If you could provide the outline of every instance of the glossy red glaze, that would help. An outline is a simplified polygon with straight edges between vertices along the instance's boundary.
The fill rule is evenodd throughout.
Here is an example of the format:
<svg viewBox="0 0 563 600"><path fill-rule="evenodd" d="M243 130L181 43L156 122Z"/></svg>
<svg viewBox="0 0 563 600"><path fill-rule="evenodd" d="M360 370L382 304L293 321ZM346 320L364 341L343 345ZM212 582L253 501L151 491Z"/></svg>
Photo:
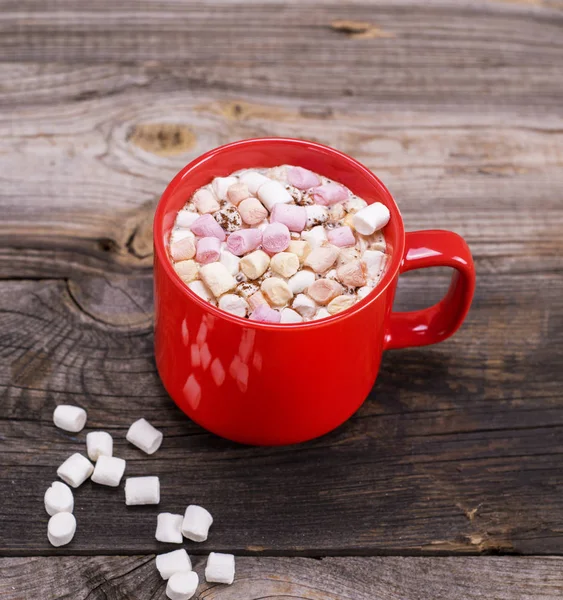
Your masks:
<svg viewBox="0 0 563 600"><path fill-rule="evenodd" d="M160 376L169 394L187 415L206 429L229 439L248 444L277 445L301 442L321 435L340 425L358 409L375 383L383 350L387 349L435 343L453 334L461 324L469 308L475 285L475 274L470 252L465 242L455 233L444 231L424 231L405 234L401 215L390 193L375 175L355 160L329 147L297 139L268 138L241 141L212 150L186 166L167 187L159 203L154 220L155 334L155 357ZM252 322L223 312L207 303L190 291L177 276L168 258L166 245L177 212L195 190L217 176L225 176L241 168L274 166L285 163L302 166L342 183L368 202L382 201L390 209L391 219L384 232L391 258L379 286L363 300L340 314L316 322L276 325ZM413 269L444 265L456 268L449 291L441 302L425 310L406 313L391 313L399 273Z"/></svg>

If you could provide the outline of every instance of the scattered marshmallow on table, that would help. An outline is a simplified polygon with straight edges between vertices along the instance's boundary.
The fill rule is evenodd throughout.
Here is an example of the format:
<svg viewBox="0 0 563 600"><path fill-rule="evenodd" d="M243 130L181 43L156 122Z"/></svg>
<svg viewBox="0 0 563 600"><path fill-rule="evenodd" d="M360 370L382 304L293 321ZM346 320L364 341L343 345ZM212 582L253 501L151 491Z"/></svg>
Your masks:
<svg viewBox="0 0 563 600"><path fill-rule="evenodd" d="M207 540L209 529L213 523L213 519L210 513L203 507L195 505L190 505L186 509L182 525L182 534L187 538L196 542L202 542Z"/></svg>
<svg viewBox="0 0 563 600"><path fill-rule="evenodd" d="M383 203L376 202L360 210L353 215L353 223L356 230L363 235L370 235L382 228L389 222L390 216L390 211Z"/></svg>
<svg viewBox="0 0 563 600"><path fill-rule="evenodd" d="M96 462L100 456L112 456L113 452L113 438L109 433L102 431L96 431L92 432L89 432L86 437L87 453L90 460Z"/></svg>
<svg viewBox="0 0 563 600"><path fill-rule="evenodd" d="M193 571L187 572L180 572L173 574L167 582L166 591L167 597L171 600L188 600L193 597L196 592L199 583L199 579L197 573Z"/></svg>
<svg viewBox="0 0 563 600"><path fill-rule="evenodd" d="M157 517L157 526L155 536L157 541L168 543L183 543L182 528L183 517L181 514L161 513Z"/></svg>
<svg viewBox="0 0 563 600"><path fill-rule="evenodd" d="M205 577L207 582L220 583L229 585L233 583L235 574L235 555L229 554L211 552L208 557L205 572Z"/></svg>
<svg viewBox="0 0 563 600"><path fill-rule="evenodd" d="M58 428L75 433L80 432L85 426L87 418L87 414L85 410L77 406L69 405L60 405L55 408L53 415L53 422Z"/></svg>
<svg viewBox="0 0 563 600"><path fill-rule="evenodd" d="M45 511L51 516L61 512L65 512L72 513L74 506L74 498L71 489L65 484L56 480L46 491L44 497Z"/></svg>
<svg viewBox="0 0 563 600"><path fill-rule="evenodd" d="M57 470L57 475L67 484L74 488L78 487L91 476L94 470L94 467L88 459L79 453L75 453L68 458Z"/></svg>
<svg viewBox="0 0 563 600"><path fill-rule="evenodd" d="M143 477L131 477L126 479L125 486L125 491L126 505L132 506L135 505L146 505L159 504L160 500L160 485L159 478L155 476L147 476Z"/></svg>
<svg viewBox="0 0 563 600"><path fill-rule="evenodd" d="M128 441L146 453L150 455L154 453L160 448L163 438L163 434L151 425L148 421L143 418L136 420L130 427L126 435L127 442Z"/></svg>
<svg viewBox="0 0 563 600"><path fill-rule="evenodd" d="M168 580L174 573L181 572L187 572L191 571L192 567L191 561L185 549L179 549L167 553L156 555L156 567L160 574L163 580Z"/></svg>
<svg viewBox="0 0 563 600"><path fill-rule="evenodd" d="M58 512L49 519L48 526L48 540L53 546L58 547L68 544L73 539L76 529L76 520L73 514L69 512Z"/></svg>
<svg viewBox="0 0 563 600"><path fill-rule="evenodd" d="M111 456L100 456L97 461L94 471L91 477L92 482L111 487L118 487L124 473L126 466L126 461L120 458Z"/></svg>

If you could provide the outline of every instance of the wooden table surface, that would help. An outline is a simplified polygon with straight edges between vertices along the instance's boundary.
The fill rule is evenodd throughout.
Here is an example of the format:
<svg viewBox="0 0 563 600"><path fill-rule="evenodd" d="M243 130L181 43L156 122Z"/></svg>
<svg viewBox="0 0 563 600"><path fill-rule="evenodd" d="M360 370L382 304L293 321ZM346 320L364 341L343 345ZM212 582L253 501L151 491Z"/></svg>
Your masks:
<svg viewBox="0 0 563 600"><path fill-rule="evenodd" d="M185 544L200 574L208 551L228 551L237 554L237 579L232 587L202 585L198 598L227 600L269 598L392 600L433 599L554 599L563 597L563 3L557 0L493 0L477 2L447 0L259 2L152 0L84 3L78 0L1 0L0 23L0 591L2 600L164 598L164 585L154 568L154 554L174 548L154 541L156 513L201 503L216 519L206 544ZM248 448L212 436L185 418L166 395L153 365L151 218L159 196L177 170L204 151L232 140L265 135L295 136L324 142L356 157L380 176L398 200L408 229L441 228L458 231L472 246L478 275L475 301L465 324L454 338L437 346L386 353L377 385L356 415L333 433L309 443L283 448ZM78 530L72 544L56 549L47 543L43 495L61 461L83 450L87 430L107 429L115 438L115 454L127 460L127 475L155 474L161 478L162 500L159 507L125 507L123 491L85 483L75 494ZM450 273L428 271L402 276L395 305L401 309L420 308L439 299ZM161 450L149 458L124 441L129 424L142 415L165 433ZM63 402L88 409L88 429L74 436L52 426L52 409Z"/></svg>

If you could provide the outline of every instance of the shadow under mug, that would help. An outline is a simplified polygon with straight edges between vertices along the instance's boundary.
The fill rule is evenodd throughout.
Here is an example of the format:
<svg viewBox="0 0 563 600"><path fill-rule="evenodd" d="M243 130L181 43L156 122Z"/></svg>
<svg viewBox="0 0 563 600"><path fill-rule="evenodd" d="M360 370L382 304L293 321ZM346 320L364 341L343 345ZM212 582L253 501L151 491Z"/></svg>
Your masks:
<svg viewBox="0 0 563 600"><path fill-rule="evenodd" d="M155 356L161 379L170 396L189 417L206 429L228 439L247 444L274 445L297 443L325 434L347 420L361 405L375 383L383 350L436 343L448 338L459 328L469 309L475 286L475 271L470 251L465 241L453 232L436 230L405 233L401 215L391 194L375 175L354 159L329 147L300 139L267 138L240 141L217 148L199 157L183 168L167 187L155 212L154 231ZM346 311L319 321L281 325L254 322L223 312L188 289L175 272L167 255L167 243L177 212L198 188L210 182L213 177L224 176L243 168L276 166L281 164L299 165L343 184L369 203L380 201L389 208L392 217L384 230L389 258L384 275L376 288L365 298ZM455 269L448 292L435 306L411 312L393 313L392 308L398 277L403 271L445 265Z"/></svg>

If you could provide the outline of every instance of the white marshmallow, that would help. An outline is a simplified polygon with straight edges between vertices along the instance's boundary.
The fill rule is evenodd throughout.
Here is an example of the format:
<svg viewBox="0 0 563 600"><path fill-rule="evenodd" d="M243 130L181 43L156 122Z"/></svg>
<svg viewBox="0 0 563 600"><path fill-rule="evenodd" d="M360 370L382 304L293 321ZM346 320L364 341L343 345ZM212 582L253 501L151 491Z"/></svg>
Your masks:
<svg viewBox="0 0 563 600"><path fill-rule="evenodd" d="M89 460L79 453L75 453L68 458L57 470L57 475L66 483L72 487L75 488L79 487L86 479L90 477L94 470L94 467Z"/></svg>
<svg viewBox="0 0 563 600"><path fill-rule="evenodd" d="M184 260L174 263L174 269L178 275L184 282L189 284L197 278L199 270L199 265L196 261L192 259L187 259L189 260Z"/></svg>
<svg viewBox="0 0 563 600"><path fill-rule="evenodd" d="M126 460L116 457L100 456L97 462L93 473L91 477L92 481L101 485L105 485L111 487L118 487L126 467Z"/></svg>
<svg viewBox="0 0 563 600"><path fill-rule="evenodd" d="M61 512L66 512L73 513L74 501L72 491L68 486L61 482L55 480L46 491L44 497L45 511L51 516Z"/></svg>
<svg viewBox="0 0 563 600"><path fill-rule="evenodd" d="M201 280L195 280L188 284L189 289L191 290L205 301L213 301L213 296L210 291Z"/></svg>
<svg viewBox="0 0 563 600"><path fill-rule="evenodd" d="M177 227L184 228L189 228L201 215L197 212L183 209L178 212L175 223ZM193 235L191 231L189 232Z"/></svg>
<svg viewBox="0 0 563 600"><path fill-rule="evenodd" d="M217 177L213 179L212 183L212 187L215 194L220 200L224 200L226 197L228 188L238 182L238 178L234 176L230 176L228 177Z"/></svg>
<svg viewBox="0 0 563 600"><path fill-rule="evenodd" d="M197 573L193 571L188 572L179 572L172 575L168 581L166 588L166 595L171 600L190 600L196 592L199 583L199 579Z"/></svg>
<svg viewBox="0 0 563 600"><path fill-rule="evenodd" d="M126 435L126 439L131 443L146 453L150 455L156 452L159 448L163 439L163 434L155 428L147 421L143 417L133 423L130 427Z"/></svg>
<svg viewBox="0 0 563 600"><path fill-rule="evenodd" d="M213 295L217 298L236 287L237 283L235 279L227 269L224 264L217 262L214 262L201 266L199 271L201 279L204 283L211 291Z"/></svg>
<svg viewBox="0 0 563 600"><path fill-rule="evenodd" d="M168 543L183 543L183 538L181 528L182 526L183 516L179 514L165 513L160 513L157 517L157 526L155 536L157 541Z"/></svg>
<svg viewBox="0 0 563 600"><path fill-rule="evenodd" d="M235 574L235 555L229 554L210 552L205 569L205 577L207 582L212 582L225 584L229 585L233 583Z"/></svg>
<svg viewBox="0 0 563 600"><path fill-rule="evenodd" d="M235 294L224 294L219 300L218 306L223 310L230 313L240 317L245 317L247 313L248 309L248 304L245 299Z"/></svg>
<svg viewBox="0 0 563 600"><path fill-rule="evenodd" d="M287 283L283 279L276 277L271 277L264 280L261 285L261 290L271 306L280 307L285 306L291 299L293 295Z"/></svg>
<svg viewBox="0 0 563 600"><path fill-rule="evenodd" d="M358 298L361 299L365 298L373 289L372 287L368 286L364 286L357 289L356 292Z"/></svg>
<svg viewBox="0 0 563 600"><path fill-rule="evenodd" d="M207 539L209 529L213 522L213 519L210 513L202 507L195 505L190 505L186 509L182 525L182 534L187 538L196 542L202 542Z"/></svg>
<svg viewBox="0 0 563 600"><path fill-rule="evenodd" d="M369 279L378 279L380 273L384 265L385 257L386 256L383 252L376 250L366 250L362 257L362 261L366 267Z"/></svg>
<svg viewBox="0 0 563 600"><path fill-rule="evenodd" d="M292 304L292 308L300 314L304 318L312 318L315 314L317 310L317 304L310 298L304 294L298 294L294 299Z"/></svg>
<svg viewBox="0 0 563 600"><path fill-rule="evenodd" d="M306 290L308 286L312 284L315 280L316 276L314 272L306 269L303 269L297 273L288 280L288 285L293 294L298 294Z"/></svg>
<svg viewBox="0 0 563 600"><path fill-rule="evenodd" d="M308 242L304 240L298 239L300 240L292 240L288 246L287 251L297 255L300 263L302 264L307 256L310 252L311 248Z"/></svg>
<svg viewBox="0 0 563 600"><path fill-rule="evenodd" d="M72 540L76 530L76 520L73 514L69 512L60 512L50 517L48 524L48 540L53 546L58 547L68 544Z"/></svg>
<svg viewBox="0 0 563 600"><path fill-rule="evenodd" d="M94 432L89 432L86 437L87 453L91 461L96 462L100 456L112 456L113 450L113 441L112 437L109 433L101 431L96 431Z"/></svg>
<svg viewBox="0 0 563 600"><path fill-rule="evenodd" d="M260 186L257 191L257 196L267 209L271 212L275 204L282 203L291 203L293 200L290 194L280 182L273 180L269 180Z"/></svg>
<svg viewBox="0 0 563 600"><path fill-rule="evenodd" d="M192 568L192 565L189 557L185 549L180 549L162 554L156 556L156 567L160 574L163 580L168 580L174 573L183 572L190 572Z"/></svg>
<svg viewBox="0 0 563 600"><path fill-rule="evenodd" d="M354 213L359 211L368 206L366 201L356 196L352 196L344 202L344 207L348 213L349 212Z"/></svg>
<svg viewBox="0 0 563 600"><path fill-rule="evenodd" d="M140 505L159 504L160 500L160 485L159 478L155 476L147 476L145 477L131 477L126 479L125 486L126 505Z"/></svg>
<svg viewBox="0 0 563 600"><path fill-rule="evenodd" d="M295 323L302 322L303 318L296 311L289 308L284 308L281 312L281 323Z"/></svg>
<svg viewBox="0 0 563 600"><path fill-rule="evenodd" d="M312 204L314 205L305 206L306 213L307 215L306 228L310 229L310 228L321 225L328 221L329 215L328 209L322 205Z"/></svg>
<svg viewBox="0 0 563 600"><path fill-rule="evenodd" d="M327 237L326 232L323 226L319 224L319 226L314 227L308 231L302 231L302 238L309 243L311 249L317 248L327 241Z"/></svg>
<svg viewBox="0 0 563 600"><path fill-rule="evenodd" d="M331 300L327 306L328 312L332 315L336 314L351 307L356 301L356 297L353 295L340 295Z"/></svg>
<svg viewBox="0 0 563 600"><path fill-rule="evenodd" d="M313 318L313 320L316 320L324 318L331 316L329 312L323 307L321 307Z"/></svg>
<svg viewBox="0 0 563 600"><path fill-rule="evenodd" d="M231 275L235 276L239 272L239 268L240 258L236 256L227 250L222 250L220 256L219 262L225 266Z"/></svg>
<svg viewBox="0 0 563 600"><path fill-rule="evenodd" d="M53 414L53 419L55 426L64 430L75 433L80 432L85 426L87 418L87 414L85 410L77 406L67 405L58 405Z"/></svg>
<svg viewBox="0 0 563 600"><path fill-rule="evenodd" d="M267 177L259 173L252 171L248 171L242 174L241 174L239 178L241 182L246 184L250 193L255 195L259 188L264 184L270 181Z"/></svg>
<svg viewBox="0 0 563 600"><path fill-rule="evenodd" d="M241 259L240 264L241 271L243 272L246 277L252 280L256 279L263 275L268 268L270 262L270 258L263 250L257 250L245 256Z"/></svg>
<svg viewBox="0 0 563 600"><path fill-rule="evenodd" d="M181 241L183 239L190 238L194 239L196 237L191 230L186 228L174 228L171 233L170 240L170 244ZM197 213L189 213L196 216L196 218L198 217ZM179 211L182 212L188 212L186 211Z"/></svg>
<svg viewBox="0 0 563 600"><path fill-rule="evenodd" d="M353 215L353 226L361 235L370 235L383 227L389 222L390 216L389 209L382 203L376 202L362 209Z"/></svg>
<svg viewBox="0 0 563 600"><path fill-rule="evenodd" d="M298 271L300 262L299 261L299 257L295 254L286 251L284 252L280 252L271 257L270 268L276 273L286 278L292 277Z"/></svg>

